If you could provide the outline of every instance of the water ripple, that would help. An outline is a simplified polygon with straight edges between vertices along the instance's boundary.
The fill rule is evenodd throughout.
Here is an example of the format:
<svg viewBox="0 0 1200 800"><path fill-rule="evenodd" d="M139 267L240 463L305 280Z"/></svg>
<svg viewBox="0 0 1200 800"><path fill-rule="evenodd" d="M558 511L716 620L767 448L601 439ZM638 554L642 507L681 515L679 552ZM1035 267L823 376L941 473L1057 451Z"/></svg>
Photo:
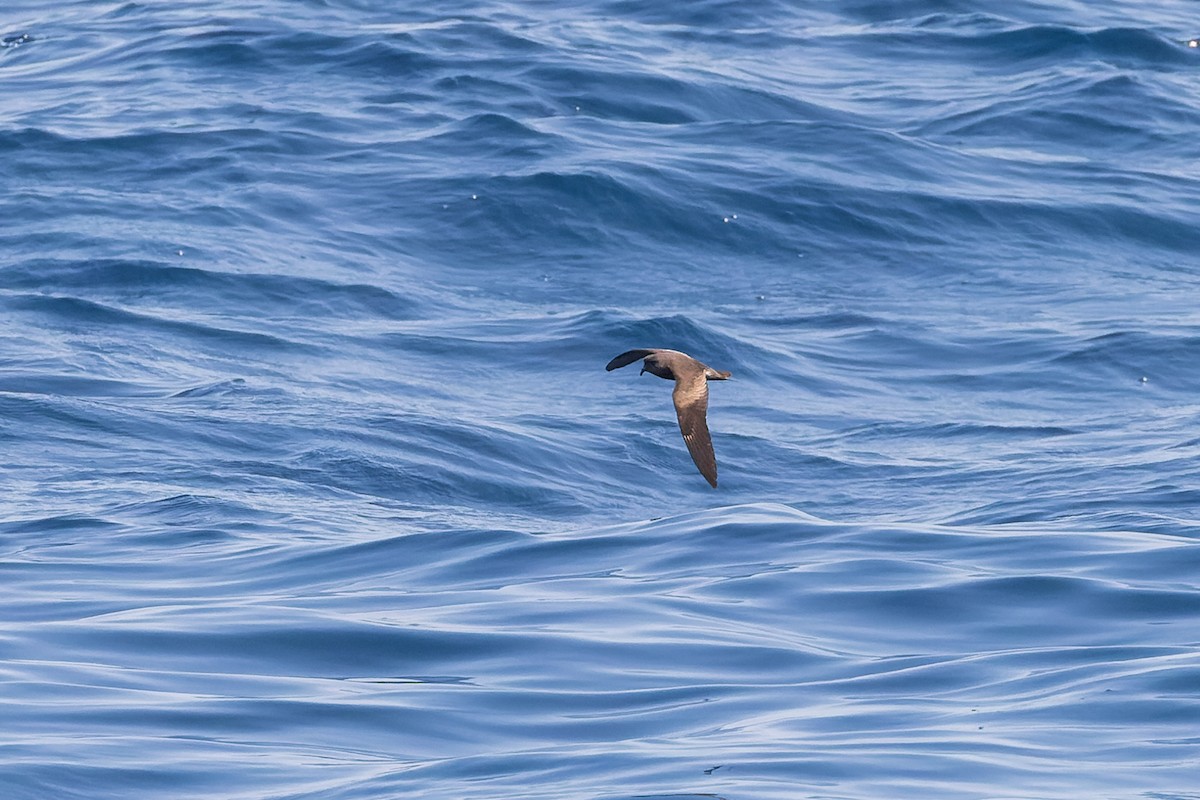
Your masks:
<svg viewBox="0 0 1200 800"><path fill-rule="evenodd" d="M7 798L559 798L1194 797L1200 639L1197 309L1195 28L1182 7L1106 2L1068 6L856 0L826 7L707 0L675 5L613 0L507 5L475 1L403 10L375 1L274 5L15 2L0 33L0 219L0 580L1 773ZM677 347L735 376L710 388L708 420L722 475L715 492L693 471L664 380L603 366L630 347Z"/></svg>

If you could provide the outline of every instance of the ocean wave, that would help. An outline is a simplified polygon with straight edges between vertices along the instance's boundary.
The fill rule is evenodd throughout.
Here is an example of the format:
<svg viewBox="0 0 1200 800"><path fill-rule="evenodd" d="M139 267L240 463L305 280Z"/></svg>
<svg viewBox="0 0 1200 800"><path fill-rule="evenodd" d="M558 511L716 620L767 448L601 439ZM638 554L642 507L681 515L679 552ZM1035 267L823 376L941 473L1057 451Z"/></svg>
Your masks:
<svg viewBox="0 0 1200 800"><path fill-rule="evenodd" d="M1198 635L1196 292L1194 29L1182 9L1111 2L1076 6L858 0L833 6L705 0L681 5L615 0L505 6L473 0L407 10L374 0L291 4L38 4L17 0L0 36L0 77L8 103L0 131L0 512L0 676L6 699L0 749L6 797L318 798L670 797L1191 796L1199 743L1193 729ZM671 382L604 364L630 347L678 348L734 377L711 386L706 413L722 481L715 491L695 471L675 418Z"/></svg>

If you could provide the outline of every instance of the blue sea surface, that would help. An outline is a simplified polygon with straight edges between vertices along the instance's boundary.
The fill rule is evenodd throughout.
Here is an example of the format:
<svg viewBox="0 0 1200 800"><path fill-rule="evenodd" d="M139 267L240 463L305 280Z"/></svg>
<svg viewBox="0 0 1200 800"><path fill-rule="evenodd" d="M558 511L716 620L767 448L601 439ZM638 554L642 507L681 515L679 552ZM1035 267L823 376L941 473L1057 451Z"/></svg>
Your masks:
<svg viewBox="0 0 1200 800"><path fill-rule="evenodd" d="M1200 798L1200 53L1195 3L743 0L393 3L373 0L115 2L11 0L0 20L0 800L484 800ZM709 422L721 473L715 492L696 471L680 436L666 381L605 363L634 347L680 348L734 378L711 386Z"/></svg>

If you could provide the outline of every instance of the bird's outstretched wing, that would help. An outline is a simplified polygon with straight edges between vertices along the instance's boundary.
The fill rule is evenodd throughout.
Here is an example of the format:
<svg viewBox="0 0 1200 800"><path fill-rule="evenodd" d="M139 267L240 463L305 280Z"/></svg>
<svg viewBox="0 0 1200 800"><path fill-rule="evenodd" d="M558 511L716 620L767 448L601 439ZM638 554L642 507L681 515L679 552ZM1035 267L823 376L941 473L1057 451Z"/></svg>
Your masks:
<svg viewBox="0 0 1200 800"><path fill-rule="evenodd" d="M717 488L717 466L713 447L706 419L708 396L708 386L703 372L698 372L686 380L678 380L673 395L673 400L684 441L699 471L713 488Z"/></svg>
<svg viewBox="0 0 1200 800"><path fill-rule="evenodd" d="M634 349L623 353L612 359L606 366L606 371L611 371L618 368L626 366L634 362L642 359L658 351L654 349Z"/></svg>

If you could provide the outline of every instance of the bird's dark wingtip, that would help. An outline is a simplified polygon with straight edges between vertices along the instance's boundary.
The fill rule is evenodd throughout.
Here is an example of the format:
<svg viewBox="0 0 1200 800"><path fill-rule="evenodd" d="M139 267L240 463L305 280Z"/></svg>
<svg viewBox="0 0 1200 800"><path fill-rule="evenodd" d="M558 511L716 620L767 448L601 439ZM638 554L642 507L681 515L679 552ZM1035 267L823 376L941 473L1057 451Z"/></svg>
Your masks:
<svg viewBox="0 0 1200 800"><path fill-rule="evenodd" d="M606 366L606 371L612 371L618 368L626 366L655 352L650 349L634 349L623 353L612 359Z"/></svg>

